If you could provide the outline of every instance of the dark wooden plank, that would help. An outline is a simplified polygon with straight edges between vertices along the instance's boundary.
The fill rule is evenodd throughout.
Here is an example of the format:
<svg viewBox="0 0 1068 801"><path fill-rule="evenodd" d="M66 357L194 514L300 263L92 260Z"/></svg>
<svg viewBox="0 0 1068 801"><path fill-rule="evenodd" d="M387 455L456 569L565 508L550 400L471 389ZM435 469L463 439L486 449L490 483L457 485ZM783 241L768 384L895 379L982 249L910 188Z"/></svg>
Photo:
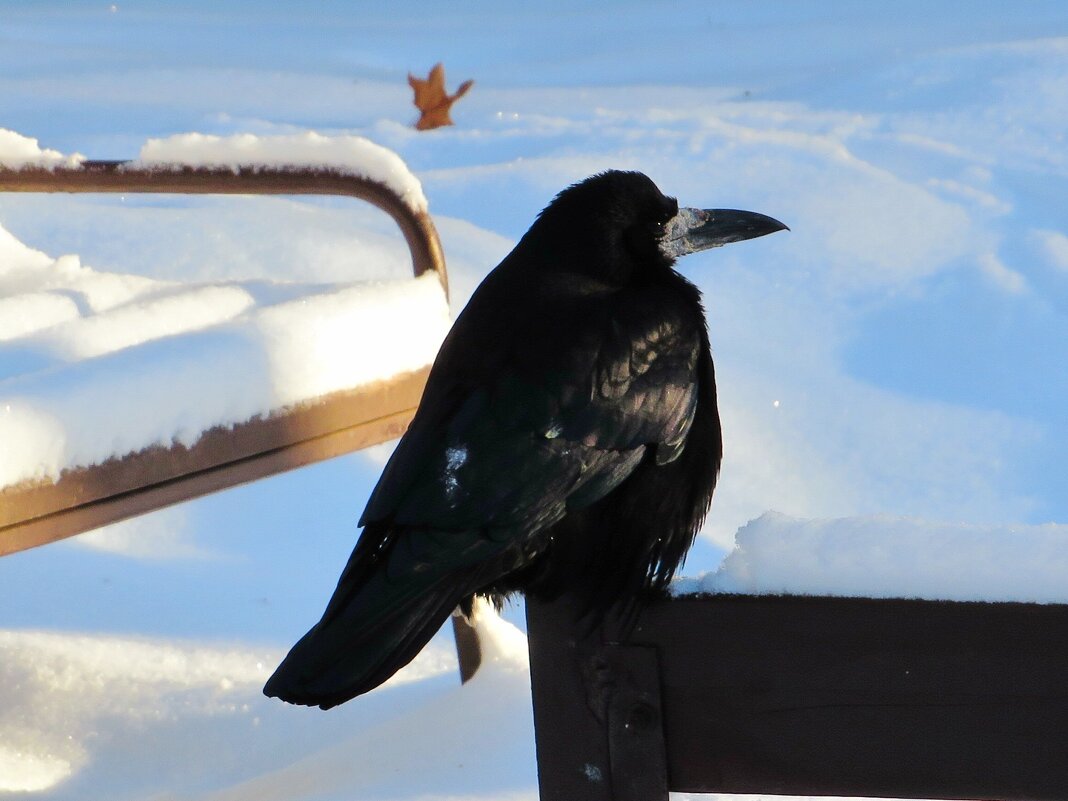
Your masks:
<svg viewBox="0 0 1068 801"><path fill-rule="evenodd" d="M1068 798L1068 606L768 596L716 596L662 601L645 610L625 644L657 654L660 698L671 791L1046 801ZM527 603L541 799L632 799L618 781L620 759L631 760L631 774L656 768L646 749L619 746L602 694L620 691L620 670L606 662L604 642L619 638L617 629L589 631L574 621L567 600L557 604ZM646 674L634 687L649 687L655 681ZM663 797L646 788L647 798Z"/></svg>
<svg viewBox="0 0 1068 801"><path fill-rule="evenodd" d="M655 650L647 647L614 644L603 639L601 630L591 632L588 626L575 625L567 598L555 603L541 603L530 598L526 602L540 795L541 801L667 801L666 766Z"/></svg>
<svg viewBox="0 0 1068 801"><path fill-rule="evenodd" d="M1068 789L1068 606L794 597L719 596L701 599L687 598L652 606L643 616L630 641L656 648L660 658L670 786L679 791L981 799L1065 799Z"/></svg>

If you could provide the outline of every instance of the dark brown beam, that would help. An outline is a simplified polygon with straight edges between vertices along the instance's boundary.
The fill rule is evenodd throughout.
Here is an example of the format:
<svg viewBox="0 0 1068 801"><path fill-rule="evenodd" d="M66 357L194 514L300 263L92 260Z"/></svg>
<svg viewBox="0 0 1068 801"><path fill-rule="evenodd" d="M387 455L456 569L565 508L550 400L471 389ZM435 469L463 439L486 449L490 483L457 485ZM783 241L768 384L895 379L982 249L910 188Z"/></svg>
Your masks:
<svg viewBox="0 0 1068 801"><path fill-rule="evenodd" d="M632 750L625 757L613 743L619 727L595 712L619 688L659 695L669 787L672 791L961 799L1044 800L1068 799L1068 606L798 597L717 596L660 602L647 609L624 646L654 650L660 678L642 682L596 660L614 635L600 630L590 634L571 620L568 600L549 605L527 602L542 800L623 799L631 796L604 794L578 779L587 763L600 768L595 774L617 776L619 758L632 762L630 772L663 770L655 750Z"/></svg>

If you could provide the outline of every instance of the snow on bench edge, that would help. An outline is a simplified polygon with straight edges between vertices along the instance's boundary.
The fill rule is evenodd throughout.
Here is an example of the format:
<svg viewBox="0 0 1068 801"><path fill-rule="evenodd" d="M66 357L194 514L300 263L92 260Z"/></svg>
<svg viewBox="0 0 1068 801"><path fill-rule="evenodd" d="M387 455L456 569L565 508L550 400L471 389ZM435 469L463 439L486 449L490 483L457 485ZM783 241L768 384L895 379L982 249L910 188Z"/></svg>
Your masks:
<svg viewBox="0 0 1068 801"><path fill-rule="evenodd" d="M879 598L918 598L934 600L1068 603L1068 525L982 525L926 521L912 518L884 516L803 520L771 511L743 526L737 533L736 545L716 571L695 578L679 577L671 587L673 595L717 593L815 595Z"/></svg>
<svg viewBox="0 0 1068 801"><path fill-rule="evenodd" d="M150 340L128 347L0 381L0 441L5 444L0 466L0 487L41 478L57 479L63 469L93 465L156 445L193 445L205 431L217 426L235 424L337 391L360 387L431 364L451 323L448 305L436 273L417 278L354 284L244 312L232 321Z"/></svg>

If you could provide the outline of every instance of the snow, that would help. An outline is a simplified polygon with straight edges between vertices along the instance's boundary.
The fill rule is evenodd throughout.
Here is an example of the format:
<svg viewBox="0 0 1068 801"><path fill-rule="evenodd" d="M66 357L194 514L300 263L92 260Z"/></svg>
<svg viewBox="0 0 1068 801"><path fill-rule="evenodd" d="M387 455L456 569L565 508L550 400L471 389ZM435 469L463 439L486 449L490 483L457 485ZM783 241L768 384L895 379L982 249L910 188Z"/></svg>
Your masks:
<svg viewBox="0 0 1068 801"><path fill-rule="evenodd" d="M693 256L679 266L704 291L717 367L726 456L714 506L685 572L716 576L720 587L967 596L985 576L990 596L1019 597L998 561L1027 570L1033 600L1050 600L1068 511L1068 378L1063 363L1068 331L1068 150L1068 10L1057 0L1012 6L901 3L658 4L504 6L479 0L462 9L413 1L359 9L259 2L144 4L7 4L0 87L8 136L0 155L65 163L75 151L114 160L137 156L145 140L169 141L175 155L189 130L228 141L362 137L399 153L425 187L447 256L454 311L562 186L607 167L642 169L686 206L748 208L783 220L792 232ZM458 688L446 633L427 652L438 667L327 713L289 708L258 696L255 663L268 669L319 615L356 537L356 522L390 448L381 446L0 560L0 602L9 649L0 664L0 778L38 788L31 798L238 798L272 794L311 799L535 799L527 681L520 661L491 662L473 684ZM283 288L407 279L407 253L388 217L339 199L0 196L0 335L3 343L198 288L252 296L257 304L203 331L241 331L262 345L251 318L298 296ZM442 60L451 85L472 77L476 87L453 108L454 127L418 134L406 77ZM185 654L197 684L145 679L125 643ZM19 353L20 365L67 369L69 339ZM76 658L84 646L131 678L117 682L96 662ZM248 672L194 667L236 653ZM44 635L71 643L63 658L41 649ZM108 366L136 346L81 360ZM795 581L783 571L790 561L806 568ZM877 552L888 564L865 577Z"/></svg>
<svg viewBox="0 0 1068 801"><path fill-rule="evenodd" d="M65 155L53 149L41 149L37 139L25 136L11 130L0 128L0 166L17 170L26 167L42 167L53 170L56 166L67 167L77 167L85 158L79 154Z"/></svg>
<svg viewBox="0 0 1068 801"><path fill-rule="evenodd" d="M257 165L278 168L292 167L296 165L326 168L370 179L391 188L414 212L426 212L427 201L419 182L395 153L362 137L356 136L324 136L311 130L300 134L261 136L246 133L223 137L198 133L181 134L161 139L149 139L141 149L139 157L131 166L137 167L160 168L183 166L226 168L236 171L243 166Z"/></svg>
<svg viewBox="0 0 1068 801"><path fill-rule="evenodd" d="M18 243L0 228L0 243L11 265L0 276L5 306L17 311L0 328L0 439L6 446L0 465L0 487L34 479L56 479L64 469L91 465L154 445L193 445L208 428L238 423L335 392L365 385L430 364L450 324L449 309L437 276L333 285L266 285L258 281L184 285L92 270L71 255L52 261Z"/></svg>
<svg viewBox="0 0 1068 801"><path fill-rule="evenodd" d="M467 771L440 742L444 731L475 753L504 744L512 759L503 765L482 770L478 781L489 791L520 779L529 785L534 776L532 713L523 697L529 680L525 636L483 606L476 615L485 668L462 690L457 686L455 653L442 643L428 648L378 692L379 703L341 710L329 720L308 716L304 709L262 702L261 685L285 652L277 648L208 644L152 638L31 630L0 630L0 726L5 736L0 748L0 792L38 792L53 789L79 773L104 783L109 771L123 770L128 789L153 795L163 783L181 782L189 764L208 762L231 783L225 792L207 797L234 799L289 799L306 795L387 798L399 776L407 776L423 791L431 794L443 775L462 779ZM276 769L250 771L245 755L251 753L280 764ZM309 748L306 739L317 742L327 733L338 741L326 749ZM165 749L171 758L164 764L156 764L156 749ZM523 789L499 797L529 798ZM205 782L193 776L187 790ZM517 777L512 764L526 765ZM422 755L416 765L411 753Z"/></svg>
<svg viewBox="0 0 1068 801"><path fill-rule="evenodd" d="M959 601L1014 601L1068 604L1068 524L996 526L942 522L880 516L829 520L802 520L769 511L737 531L735 546L716 570L698 578L680 578L672 585L673 594L724 593L823 595L880 598L916 598Z"/></svg>

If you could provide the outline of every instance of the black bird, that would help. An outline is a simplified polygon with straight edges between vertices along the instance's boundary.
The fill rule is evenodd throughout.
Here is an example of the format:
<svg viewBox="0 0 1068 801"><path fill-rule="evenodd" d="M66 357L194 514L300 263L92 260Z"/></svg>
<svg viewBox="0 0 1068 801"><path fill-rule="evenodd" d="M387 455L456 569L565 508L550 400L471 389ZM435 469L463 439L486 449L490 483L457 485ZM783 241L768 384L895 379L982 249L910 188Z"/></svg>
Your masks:
<svg viewBox="0 0 1068 801"><path fill-rule="evenodd" d="M609 171L564 189L545 209L509 255L482 281L441 347L414 420L389 460L360 521L363 531L321 620L296 644L265 686L264 693L294 703L330 708L380 685L414 657L459 604L467 610L475 593L499 599L515 590L550 598L563 591L577 592L591 610L606 610L664 586L682 562L709 507L721 461L722 441L706 322L698 289L672 268L676 258L689 253L786 229L773 218L747 211L682 209L642 173Z"/></svg>

